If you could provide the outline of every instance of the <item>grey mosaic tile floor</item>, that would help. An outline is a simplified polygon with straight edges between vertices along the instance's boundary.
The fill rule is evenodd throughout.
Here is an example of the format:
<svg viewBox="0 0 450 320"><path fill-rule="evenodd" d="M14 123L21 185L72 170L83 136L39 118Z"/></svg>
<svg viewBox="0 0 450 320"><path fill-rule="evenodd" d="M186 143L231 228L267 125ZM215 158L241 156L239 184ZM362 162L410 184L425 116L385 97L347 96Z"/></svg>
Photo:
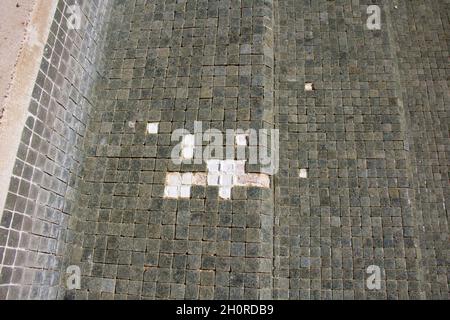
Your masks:
<svg viewBox="0 0 450 320"><path fill-rule="evenodd" d="M70 221L64 266L77 265L83 269L81 290L64 292L61 297L75 299L449 299L449 230L448 226L449 188L449 75L448 52L450 2L446 1L292 0L155 0L115 0L108 35L106 77L98 83L97 97L84 148L86 156ZM176 128L193 129L194 121L202 121L205 128L227 129L276 128L280 130L280 171L271 180L271 189L234 187L231 201L218 198L218 187L193 186L191 199L164 199L164 185L167 171L204 172L206 165L174 165L170 158L173 145L169 137ZM374 2L382 7L382 30L366 30L367 6ZM381 290L368 290L366 267L377 264L382 270ZM159 122L158 135L146 134L148 122ZM305 83L313 83L314 91L305 91Z"/></svg>

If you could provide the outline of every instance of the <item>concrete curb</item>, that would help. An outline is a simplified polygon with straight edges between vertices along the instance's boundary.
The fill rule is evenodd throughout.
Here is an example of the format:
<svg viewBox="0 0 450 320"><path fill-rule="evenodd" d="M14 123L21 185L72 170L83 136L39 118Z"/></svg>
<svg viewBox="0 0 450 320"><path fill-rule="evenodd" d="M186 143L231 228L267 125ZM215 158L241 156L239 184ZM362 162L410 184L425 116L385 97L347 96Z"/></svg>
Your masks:
<svg viewBox="0 0 450 320"><path fill-rule="evenodd" d="M38 0L33 8L28 26L25 33L25 39L15 67L12 83L10 87L8 96L4 102L7 107L3 115L2 123L0 128L0 218L2 217L6 198L8 191L10 180L21 138L22 131L28 116L28 110L32 92L39 69L45 44L46 44L50 28L57 5L57 0Z"/></svg>

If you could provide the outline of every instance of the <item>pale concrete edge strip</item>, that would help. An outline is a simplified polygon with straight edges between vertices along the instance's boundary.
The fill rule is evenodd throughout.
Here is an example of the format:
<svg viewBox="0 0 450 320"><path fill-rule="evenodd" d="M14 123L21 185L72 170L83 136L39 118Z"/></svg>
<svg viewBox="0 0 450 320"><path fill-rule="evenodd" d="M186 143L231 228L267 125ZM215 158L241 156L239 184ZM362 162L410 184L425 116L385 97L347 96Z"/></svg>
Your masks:
<svg viewBox="0 0 450 320"><path fill-rule="evenodd" d="M0 128L0 220L3 214L5 203L16 158L26 120L29 114L28 111L32 93L41 63L43 55L44 48L46 44L57 6L58 0L37 0L29 19L29 23L25 33L25 39L15 66L13 79L8 96L4 103L6 107Z"/></svg>

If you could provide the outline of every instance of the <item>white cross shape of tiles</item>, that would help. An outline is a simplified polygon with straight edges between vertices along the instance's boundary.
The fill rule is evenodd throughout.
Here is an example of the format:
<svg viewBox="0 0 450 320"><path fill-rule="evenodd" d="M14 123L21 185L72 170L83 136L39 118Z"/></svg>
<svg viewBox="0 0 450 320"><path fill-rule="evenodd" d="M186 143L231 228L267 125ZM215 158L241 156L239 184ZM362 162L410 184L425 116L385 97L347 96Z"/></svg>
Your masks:
<svg viewBox="0 0 450 320"><path fill-rule="evenodd" d="M231 199L231 194L232 188L238 186L251 187L270 188L270 178L267 174L245 173L245 160L208 160L207 165L208 173L189 173L172 172L167 174L164 195L165 198L190 198L191 194L191 188L193 185L206 186L219 186L219 197L223 199Z"/></svg>

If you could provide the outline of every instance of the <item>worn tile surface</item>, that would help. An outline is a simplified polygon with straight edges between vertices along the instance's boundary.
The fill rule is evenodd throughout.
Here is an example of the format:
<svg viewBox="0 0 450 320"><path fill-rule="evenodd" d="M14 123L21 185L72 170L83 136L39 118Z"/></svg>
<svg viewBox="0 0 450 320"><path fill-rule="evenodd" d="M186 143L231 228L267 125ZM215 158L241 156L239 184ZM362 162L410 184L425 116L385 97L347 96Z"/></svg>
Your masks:
<svg viewBox="0 0 450 320"><path fill-rule="evenodd" d="M73 81L68 102L55 103L48 130L57 132L41 136L53 144L43 151L42 174L33 181L26 163L35 159L34 134L42 103L50 99L49 82L41 77L30 108L36 113L24 130L24 147L19 150L17 174L12 178L10 195L0 230L0 258L2 262L0 297L83 299L449 299L449 150L449 2L440 0L418 1L326 0L311 1L283 0L113 0L103 7L92 1L102 12L110 10L104 47L96 40L106 61L89 56L98 45L82 47L76 56L95 65L72 68ZM173 130L185 128L193 134L195 121L201 121L204 129L280 129L280 170L260 187L233 186L230 201L220 195L219 180L211 182L207 164L174 164L170 155L177 142L170 141ZM72 265L81 267L81 290L66 290L65 268ZM381 6L381 30L367 30L368 5ZM366 269L373 264L381 268L381 289L368 290ZM21 254L35 256L34 264L23 268L17 262ZM185 159L193 158L191 138L186 138ZM257 177L261 166L246 166L245 172ZM15 250L18 240L31 238L20 250ZM247 141L241 135L236 142L244 146ZM86 34L100 29L94 23ZM175 189L167 189L169 179ZM78 127L74 134L65 131Z"/></svg>

